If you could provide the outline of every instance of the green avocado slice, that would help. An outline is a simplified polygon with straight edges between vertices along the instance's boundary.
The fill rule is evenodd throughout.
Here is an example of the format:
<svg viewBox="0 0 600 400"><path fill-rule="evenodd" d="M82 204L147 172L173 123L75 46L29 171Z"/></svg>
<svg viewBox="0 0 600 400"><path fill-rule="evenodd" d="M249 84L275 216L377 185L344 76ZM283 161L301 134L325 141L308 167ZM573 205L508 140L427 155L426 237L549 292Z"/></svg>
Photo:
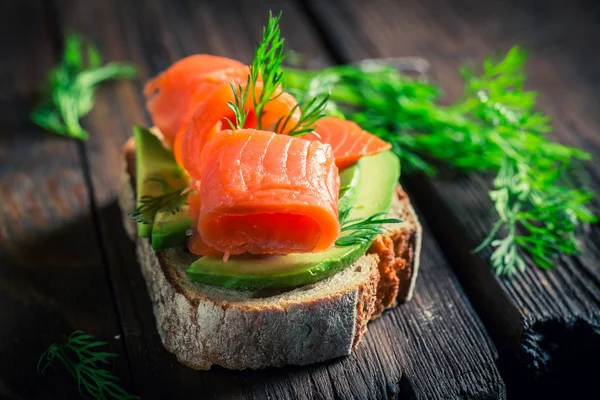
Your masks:
<svg viewBox="0 0 600 400"><path fill-rule="evenodd" d="M364 254L372 242L342 247L336 246L324 252L255 257L246 255L230 257L227 262L215 257L202 257L190 265L186 272L191 281L217 285L234 290L257 290L269 288L280 288L300 286L316 282L334 274L351 264ZM392 152L387 151L376 155L361 158L356 165L358 171L357 186L351 202L352 209L348 218L351 219L368 217L376 213L388 211L391 205L392 197L401 172L398 158Z"/></svg>
<svg viewBox="0 0 600 400"><path fill-rule="evenodd" d="M356 163L340 171L340 191L339 195L338 206L339 210L343 210L349 207L351 207L356 195L360 177L360 170Z"/></svg>
<svg viewBox="0 0 600 400"><path fill-rule="evenodd" d="M192 227L192 221L188 214L189 205L182 205L176 213L172 213L170 210L162 209L157 212L152 226L151 239L152 248L156 251L162 250L180 245L186 242L187 238L186 231Z"/></svg>
<svg viewBox="0 0 600 400"><path fill-rule="evenodd" d="M189 181L188 176L176 162L172 153L164 147L158 137L148 130L138 126L134 126L134 132L136 155L136 186L137 200L136 207L140 207L142 197L159 197L173 191L185 189ZM159 209L156 213L157 217L150 218L146 221L138 223L138 236L145 238L152 237L153 245L155 236L159 239L159 248L165 244L174 242L177 237L181 237L182 227L182 218L171 218L175 215L168 211ZM155 224L158 217L160 224ZM189 228L190 222L183 232ZM181 214L182 209L177 214ZM175 238L170 238L172 234ZM165 213L172 217L164 215Z"/></svg>

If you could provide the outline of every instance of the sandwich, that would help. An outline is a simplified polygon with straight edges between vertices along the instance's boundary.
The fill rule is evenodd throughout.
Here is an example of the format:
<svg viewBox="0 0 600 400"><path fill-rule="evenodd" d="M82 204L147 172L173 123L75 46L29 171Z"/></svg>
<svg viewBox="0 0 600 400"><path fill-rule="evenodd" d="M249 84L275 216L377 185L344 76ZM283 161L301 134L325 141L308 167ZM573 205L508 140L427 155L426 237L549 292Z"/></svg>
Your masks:
<svg viewBox="0 0 600 400"><path fill-rule="evenodd" d="M277 17L270 17L251 66L223 57L202 54L185 57L146 84L144 91L154 126L148 129L136 125L133 138L124 145L122 190L119 198L127 231L132 238L152 302L159 334L166 349L174 354L180 362L194 369L209 369L213 365L236 369L309 364L351 354L367 330L367 322L380 316L384 310L410 300L417 276L422 230L408 198L399 183L400 165L389 144L327 109L327 98L293 95L281 86L281 65L284 55Z"/></svg>

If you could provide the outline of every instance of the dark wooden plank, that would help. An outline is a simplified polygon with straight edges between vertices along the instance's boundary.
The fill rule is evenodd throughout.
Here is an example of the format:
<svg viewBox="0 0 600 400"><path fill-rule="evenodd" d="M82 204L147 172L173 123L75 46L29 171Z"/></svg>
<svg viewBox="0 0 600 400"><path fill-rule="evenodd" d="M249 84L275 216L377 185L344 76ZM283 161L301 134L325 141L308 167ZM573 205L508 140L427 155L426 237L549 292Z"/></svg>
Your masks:
<svg viewBox="0 0 600 400"><path fill-rule="evenodd" d="M588 3L536 2L417 1L402 2L380 0L368 3L357 1L322 2L311 0L309 9L338 52L337 57L342 62L364 58L417 55L428 59L433 65L432 76L448 91L450 99L461 92L458 67L466 62L480 62L484 56L500 48L505 50L513 44L521 44L530 50L530 87L541 92L539 106L552 116L556 127L553 137L566 144L582 147L593 154L597 160L600 155L600 117L593 110L599 106L598 87L599 59L588 56L593 42L598 43L600 36L597 21L598 7ZM521 391L525 388L539 394L539 390L554 395L586 391L595 382L588 367L600 354L600 244L597 240L599 228L594 226L584 241L584 255L561 260L556 270L545 272L530 265L526 272L511 279L499 279L491 273L487 260L489 253L474 255L470 252L484 237L492 222L490 212L491 204L486 194L489 188L489 180L481 178L431 181L419 177L405 180L415 195L443 248L450 257L475 306L499 347L501 358L505 358L507 376L512 376ZM591 174L591 188L600 193L600 164L596 162L585 165Z"/></svg>
<svg viewBox="0 0 600 400"><path fill-rule="evenodd" d="M108 349L123 354L119 336L120 330L101 257L89 205L90 195L81 164L81 147L73 141L45 132L29 123L29 111L47 71L57 59L58 50L51 10L44 1L4 2L0 16L0 40L2 45L0 117L0 257L0 399L69 398L79 397L76 382L63 368L50 369L42 376L36 376L36 364L43 351L54 342L65 342L69 334L76 329L83 329L110 343ZM128 377L127 358L121 357L111 365L116 374L126 381Z"/></svg>
<svg viewBox="0 0 600 400"><path fill-rule="evenodd" d="M461 397L466 398L504 398L504 386L495 367L495 351L431 236L427 230L420 280L413 301L388 313L370 326L369 333L356 353L349 357L305 368L292 367L238 372L215 368L208 372L196 372L181 365L163 349L156 331L150 303L133 249L121 226L120 213L115 202L119 184L120 145L131 135L131 125L137 122L148 124L141 97L141 82L121 85L114 91L101 93L97 106L85 123L92 132L92 138L85 148L90 168L102 234L123 325L127 351L131 360L136 392L146 398L197 396L228 398L384 398L388 397L431 398ZM308 55L313 63L322 64L330 61L318 38L294 2L274 1L248 4L231 0L216 2L171 2L155 0L146 2L143 7L133 2L60 2L60 23L80 31L94 40L108 59L131 60L138 64L144 79L156 74L178 58L197 52L210 52L249 61L269 10L284 10L282 29L289 47ZM221 29L225 14L227 29Z"/></svg>

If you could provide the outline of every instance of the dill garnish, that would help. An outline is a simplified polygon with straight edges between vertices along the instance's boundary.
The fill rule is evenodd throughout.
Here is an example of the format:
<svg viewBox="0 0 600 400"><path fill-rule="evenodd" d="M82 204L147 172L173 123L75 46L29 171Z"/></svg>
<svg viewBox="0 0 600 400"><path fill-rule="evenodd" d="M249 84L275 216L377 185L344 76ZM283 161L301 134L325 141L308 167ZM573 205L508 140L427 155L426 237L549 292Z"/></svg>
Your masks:
<svg viewBox="0 0 600 400"><path fill-rule="evenodd" d="M232 130L238 129L242 129L245 125L248 113L245 109L248 93L250 85L250 75L249 75L245 86L241 85L235 85L234 83L230 83L234 96L234 101L228 103L228 107L233 111L235 118L235 124L231 122L228 118L226 119L229 125Z"/></svg>
<svg viewBox="0 0 600 400"><path fill-rule="evenodd" d="M231 129L243 129L248 112L245 108L248 96L251 97L253 109L257 120L257 129L262 129L261 121L265 105L270 101L276 98L282 93L281 88L282 70L281 66L286 55L283 49L284 40L281 38L279 24L281 13L275 18L270 11L267 26L263 28L262 37L256 48L246 85L231 85L234 95L234 101L228 103L228 107L235 113L235 124L228 120ZM263 86L257 96L257 88L259 84Z"/></svg>
<svg viewBox="0 0 600 400"><path fill-rule="evenodd" d="M107 342L95 341L95 337L80 330L76 330L70 335L67 344L53 344L40 356L37 367L38 374L43 374L47 368L57 359L77 381L79 391L82 396L89 395L98 400L112 398L121 400L136 399L141 397L129 394L117 384L118 378L102 366L109 364L108 358L119 357L116 353L99 351L98 347L105 346Z"/></svg>
<svg viewBox="0 0 600 400"><path fill-rule="evenodd" d="M261 120L265 105L278 96L277 91L281 89L281 81L283 73L281 66L286 56L283 49L284 41L280 35L279 23L281 16L281 12L275 18L270 11L267 26L263 28L262 38L258 46L255 51L255 55L250 68L250 89L252 93L252 97L254 110L257 120L257 129L262 129ZM256 86L260 79L262 82L262 89L259 96L256 95Z"/></svg>
<svg viewBox="0 0 600 400"><path fill-rule="evenodd" d="M329 94L326 95L312 98L302 105L298 104L293 108L288 116L279 120L274 132L278 132L286 127L297 108L301 110L301 114L297 123L292 127L288 133L291 136L301 136L311 132L318 136L318 133L314 132L316 125L315 125L318 120L326 115L325 111L329 100Z"/></svg>
<svg viewBox="0 0 600 400"><path fill-rule="evenodd" d="M66 37L63 56L59 65L50 72L47 92L41 102L32 112L30 117L33 122L43 128L61 135L87 141L89 134L81 126L79 120L91 110L94 104L95 93L99 84L112 79L125 79L134 78L137 74L136 70L132 65L113 62L103 65L98 50L94 45L84 42L80 35L71 34Z"/></svg>
<svg viewBox="0 0 600 400"><path fill-rule="evenodd" d="M263 129L261 120L264 113L264 107L270 101L275 99L283 93L282 80L283 73L282 64L286 56L283 45L284 41L281 37L279 24L281 13L275 17L270 12L268 24L263 30L261 40L255 51L246 85L231 85L235 100L228 103L228 107L234 112L235 122L227 120L231 129L243 129L248 115L246 107L248 97L251 96L253 109L257 120L257 129ZM317 120L325 115L325 111L328 102L329 96L325 94L308 99L304 104L296 104L287 115L279 119L272 131L280 134L288 125L296 112L300 109L300 118L287 134L294 136L300 136L313 131ZM258 96L256 89L258 84L263 85Z"/></svg>
<svg viewBox="0 0 600 400"><path fill-rule="evenodd" d="M147 183L153 181L161 184L164 194L157 196L143 195L139 201L140 204L135 211L128 213L134 221L144 224L149 224L153 223L155 215L159 210L163 210L175 214L179 211L180 207L185 204L187 198L187 194L182 193L182 189L173 189L162 177L151 177L146 180Z"/></svg>
<svg viewBox="0 0 600 400"><path fill-rule="evenodd" d="M383 224L392 223L398 223L403 221L395 218L381 218L386 216L387 213L383 212L374 214L366 218L362 218L348 219L352 208L348 208L339 212L339 218L342 234L339 239L335 242L335 246L348 246L367 243L371 241L379 234L383 233L382 226Z"/></svg>

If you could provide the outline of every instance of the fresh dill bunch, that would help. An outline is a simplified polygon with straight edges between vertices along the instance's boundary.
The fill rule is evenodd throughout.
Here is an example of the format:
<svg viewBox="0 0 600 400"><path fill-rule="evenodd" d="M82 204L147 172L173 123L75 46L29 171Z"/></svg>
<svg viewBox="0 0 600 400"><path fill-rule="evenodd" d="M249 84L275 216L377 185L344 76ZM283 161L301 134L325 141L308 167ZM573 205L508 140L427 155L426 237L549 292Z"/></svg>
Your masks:
<svg viewBox="0 0 600 400"><path fill-rule="evenodd" d="M134 221L144 224L149 224L153 223L155 215L160 209L176 215L182 205L186 204L187 197L187 193L182 193L183 189L175 189L166 181L161 177L151 177L146 180L146 182L151 182L151 181L159 183L162 187L163 194L159 196L155 196L145 195L140 198L140 204L134 211L129 213L129 214Z"/></svg>
<svg viewBox="0 0 600 400"><path fill-rule="evenodd" d="M33 122L43 128L61 135L87 141L89 134L81 126L79 120L91 110L94 104L94 98L98 85L108 80L134 78L137 74L136 69L129 64L115 63L102 64L101 57L96 47L84 41L79 35L69 34L65 39L64 52L60 64L50 72L48 86L45 96L32 112L30 117Z"/></svg>
<svg viewBox="0 0 600 400"><path fill-rule="evenodd" d="M458 169L470 171L475 170L497 172L506 157L527 162L532 167L549 167L555 163L568 164L578 159L583 160L589 159L589 155L585 152L550 141L546 134L552 130L549 117L535 110L537 93L524 90L526 53L517 47L513 47L501 60L485 59L482 75L476 75L469 68L462 68L461 73L465 82L465 89L460 99L451 106L442 108L443 118L425 115L436 126L434 131L415 135L415 147L432 157Z"/></svg>
<svg viewBox="0 0 600 400"><path fill-rule="evenodd" d="M526 53L516 45L502 58L487 58L483 64L483 71L477 75L472 69L462 68L461 74L465 82L464 93L454 104L443 106L439 104L443 92L422 77L416 79L405 76L392 67L376 64L331 67L320 71L286 69L283 81L287 88L297 93L305 91L314 96L320 93L331 93L329 113L342 115L389 142L408 172L421 171L431 175L436 171L430 160L466 173L497 173L493 189L490 193L498 219L477 251L492 246L492 268L498 275L509 275L525 267L524 254L528 254L537 265L544 268L552 267L560 254L570 255L579 251L575 235L581 225L598 221L588 206L594 195L570 178L568 173L581 162L590 158L586 152L550 141L546 134L552 130L549 117L535 109L537 93L524 89Z"/></svg>
<svg viewBox="0 0 600 400"><path fill-rule="evenodd" d="M386 216L387 213L383 212L374 214L366 218L360 218L348 219L348 218L352 209L351 207L339 212L339 220L340 222L342 235L336 240L335 245L340 247L351 246L357 244L363 244L371 242L377 235L382 233L382 225L389 223L398 223L403 221L395 218L381 218Z"/></svg>
<svg viewBox="0 0 600 400"><path fill-rule="evenodd" d="M103 366L109 364L109 358L119 357L114 353L99 351L99 347L106 345L106 342L96 341L95 337L80 330L76 330L70 335L67 344L52 344L41 356L37 365L38 374L43 374L48 367L57 359L77 381L79 391L82 396L88 395L98 400L103 400L110 398L122 400L135 399L140 399L140 397L129 394L117 384L118 378Z"/></svg>
<svg viewBox="0 0 600 400"><path fill-rule="evenodd" d="M392 67L381 65L358 66L354 65L343 65L315 71L310 71L286 68L284 72L283 83L288 91L296 96L301 100L326 94L331 94L324 112L328 115L350 119L356 122L362 127L392 144L394 152L399 156L406 171L421 170L433 175L434 169L417 151L415 141L411 133L427 126L423 118L415 114L408 116L403 107L407 101L435 105L434 101L439 98L439 90L427 82L412 79L401 74ZM413 108L420 108L419 104L415 104Z"/></svg>
<svg viewBox="0 0 600 400"><path fill-rule="evenodd" d="M492 247L491 261L493 269L500 275L510 275L518 270L523 271L526 266L525 262L518 249L530 255L533 261L542 268L553 268L556 259L560 254L571 255L579 253L580 249L575 234L580 224L596 222L596 218L586 205L594 196L587 190L570 187L568 183L560 182L565 172L562 166L546 170L533 169L527 164L507 157L503 161L499 171L493 183L494 189L490 193L498 219L485 239L475 251L480 251L488 246ZM503 237L497 238L501 231L506 233Z"/></svg>
<svg viewBox="0 0 600 400"><path fill-rule="evenodd" d="M596 218L587 205L594 197L587 189L575 186L569 179L565 179L566 173L575 164L591 157L585 152L550 141L546 134L552 130L549 117L535 110L537 93L524 90L526 53L515 46L500 60L489 58L484 62L483 73L477 76L469 68L461 71L466 84L461 100L449 107L449 113L457 116L455 125L426 134L417 135L416 142L424 153L460 170L471 171L492 171L497 173L490 196L499 219L477 251L488 245L494 249L491 257L492 267L498 275L509 275L526 267L521 253L527 253L537 265L543 268L552 268L560 254L572 255L580 251L575 234L581 224L595 222ZM461 138L460 132L468 132Z"/></svg>

